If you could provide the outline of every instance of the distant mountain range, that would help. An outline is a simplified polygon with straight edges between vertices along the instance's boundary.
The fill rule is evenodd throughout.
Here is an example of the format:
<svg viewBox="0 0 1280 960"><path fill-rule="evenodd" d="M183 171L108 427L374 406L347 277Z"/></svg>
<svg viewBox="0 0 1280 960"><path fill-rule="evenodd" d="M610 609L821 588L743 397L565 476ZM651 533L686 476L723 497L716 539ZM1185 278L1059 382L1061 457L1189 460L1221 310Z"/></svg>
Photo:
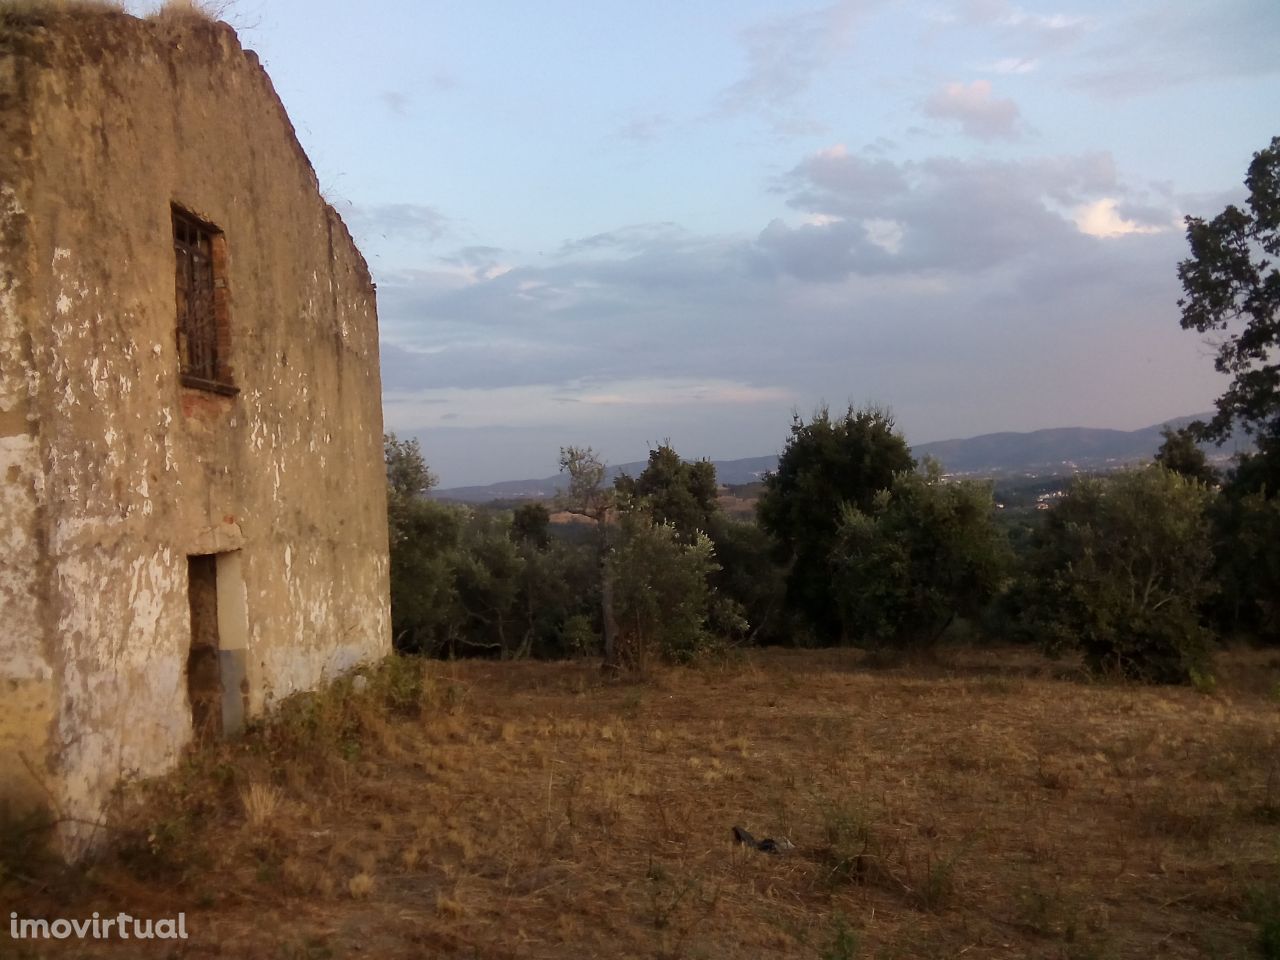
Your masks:
<svg viewBox="0 0 1280 960"><path fill-rule="evenodd" d="M1161 431L1166 426L1178 428L1197 419L1208 419L1209 413L1177 418L1133 431L1073 427L1046 429L1023 433L1007 432L921 444L911 450L918 459L928 455L940 461L947 472L993 476L1015 473L1047 475L1113 469L1151 459L1162 442ZM565 476L558 475L539 479L506 481L487 485L433 490L433 498L474 503L502 499L549 499L564 487ZM777 456L766 456L714 462L718 480L724 484L743 484L755 481L777 466ZM645 460L613 466L608 470L610 480L623 472L635 476L647 466ZM1206 447L1212 457L1225 457L1234 452L1230 444L1222 448Z"/></svg>
<svg viewBox="0 0 1280 960"><path fill-rule="evenodd" d="M505 481L487 485L432 490L431 497L435 499L475 503L513 499L550 499L564 488L567 478L562 474L538 479ZM759 480L765 472L776 467L778 459L775 455L725 461L714 461L718 481L723 484L741 484ZM638 475L647 466L647 460L609 466L606 481L610 483L621 474Z"/></svg>

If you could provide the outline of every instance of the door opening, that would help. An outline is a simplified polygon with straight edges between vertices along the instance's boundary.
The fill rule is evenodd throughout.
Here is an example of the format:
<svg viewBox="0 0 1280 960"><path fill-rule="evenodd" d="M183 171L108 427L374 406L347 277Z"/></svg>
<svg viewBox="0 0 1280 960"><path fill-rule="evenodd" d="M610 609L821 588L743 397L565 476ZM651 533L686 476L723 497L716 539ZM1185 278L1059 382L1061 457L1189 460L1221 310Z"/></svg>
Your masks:
<svg viewBox="0 0 1280 960"><path fill-rule="evenodd" d="M247 658L248 632L247 602L240 550L225 553L188 556L188 575L191 637L187 666L188 693L194 737L199 742L237 735L242 729L249 713L250 693Z"/></svg>
<svg viewBox="0 0 1280 960"><path fill-rule="evenodd" d="M188 573L191 637L187 669L188 690L194 738L201 743L222 736L222 688L219 660L218 601L217 566L215 555L188 556Z"/></svg>

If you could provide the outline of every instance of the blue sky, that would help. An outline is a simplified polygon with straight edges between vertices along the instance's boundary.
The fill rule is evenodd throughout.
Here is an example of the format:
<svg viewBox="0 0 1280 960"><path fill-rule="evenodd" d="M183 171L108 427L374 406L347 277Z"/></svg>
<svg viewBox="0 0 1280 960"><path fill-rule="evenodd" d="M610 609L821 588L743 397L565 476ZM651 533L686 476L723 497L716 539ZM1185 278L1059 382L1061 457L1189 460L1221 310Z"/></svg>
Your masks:
<svg viewBox="0 0 1280 960"><path fill-rule="evenodd" d="M1276 0L1177 2L755 2L307 2L241 2L227 16L268 68L329 197L351 226L379 282L386 427L418 438L445 486L553 473L561 444L592 445L612 462L643 459L649 445L669 438L683 455L728 458L778 452L793 410L871 401L890 406L911 441L1074 424L1131 428L1208 408L1221 387L1207 346L1178 326L1176 264L1185 254L1180 217L1212 214L1239 197L1246 164L1280 129L1280 5Z"/></svg>

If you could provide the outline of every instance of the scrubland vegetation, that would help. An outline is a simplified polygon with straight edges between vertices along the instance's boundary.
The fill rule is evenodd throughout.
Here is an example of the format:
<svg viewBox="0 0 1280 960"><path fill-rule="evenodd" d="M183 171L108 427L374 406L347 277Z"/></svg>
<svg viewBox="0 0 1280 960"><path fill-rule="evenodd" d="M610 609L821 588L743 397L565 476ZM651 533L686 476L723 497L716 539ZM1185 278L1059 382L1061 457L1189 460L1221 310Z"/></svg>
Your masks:
<svg viewBox="0 0 1280 960"><path fill-rule="evenodd" d="M1195 444L1171 460L1187 437L1171 433L1156 462L1145 468L1076 478L1050 508L999 513L989 482L944 477L937 463L916 464L886 412L850 409L837 418L824 409L808 421L797 418L777 472L766 479L756 521L732 519L719 510L712 464L684 462L670 446L653 450L645 471L604 488L604 468L590 451L566 450L566 469L575 474L563 506L586 522L553 526L549 507L536 502L497 512L424 500L432 481L415 442L387 438L392 520L393 628L398 648L410 654L548 658L602 654L608 668L643 671L652 662L682 663L749 645L854 646L886 653L920 651L956 638L1031 645L1052 656L1078 653L1094 675L1169 683L1212 684L1214 652L1226 640L1276 642L1275 574L1280 560L1280 502L1246 481L1256 455L1218 479Z"/></svg>

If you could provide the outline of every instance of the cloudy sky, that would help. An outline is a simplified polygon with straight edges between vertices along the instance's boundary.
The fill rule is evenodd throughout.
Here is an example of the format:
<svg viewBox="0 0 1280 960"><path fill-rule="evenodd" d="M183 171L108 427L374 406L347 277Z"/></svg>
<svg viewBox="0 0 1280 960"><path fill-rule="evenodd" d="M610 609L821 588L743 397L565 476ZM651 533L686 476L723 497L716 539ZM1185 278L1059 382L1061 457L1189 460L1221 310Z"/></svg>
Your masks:
<svg viewBox="0 0 1280 960"><path fill-rule="evenodd" d="M330 198L353 229L379 284L386 427L418 438L445 486L553 474L561 444L593 444L611 463L644 458L648 445L669 438L683 455L730 458L778 452L793 410L874 402L890 406L911 441L1068 425L1132 428L1208 408L1220 388L1208 346L1178 326L1176 263L1185 255L1181 217L1212 214L1240 196L1247 162L1280 131L1280 3L1275 0L1056 0L1052 2L860 0L822 4L776 0L601 0L572 2L241 0L229 16L266 64Z"/></svg>

